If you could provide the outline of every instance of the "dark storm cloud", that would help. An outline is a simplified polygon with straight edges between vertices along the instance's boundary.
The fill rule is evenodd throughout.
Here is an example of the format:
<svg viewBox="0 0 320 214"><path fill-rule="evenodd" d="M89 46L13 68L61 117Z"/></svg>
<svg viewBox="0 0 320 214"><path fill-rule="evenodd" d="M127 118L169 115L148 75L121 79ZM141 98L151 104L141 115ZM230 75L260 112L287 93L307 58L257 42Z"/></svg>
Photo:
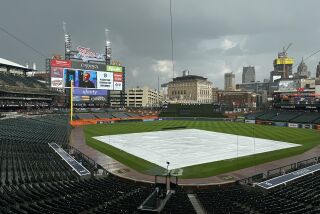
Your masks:
<svg viewBox="0 0 320 214"><path fill-rule="evenodd" d="M176 74L180 74L182 69L189 69L192 73L206 76L217 86L222 87L223 73L229 71L235 71L239 83L242 66L249 65L256 66L257 77L261 80L268 77L272 67L272 61L282 47L292 42L292 46L288 53L298 61L320 48L318 20L318 9L320 4L317 0L301 1L296 0L276 1L232 0L220 1L204 0L200 1L190 0L172 0L173 5L174 39L174 55ZM162 83L169 80L172 75L171 66L169 0L152 1L148 0L95 0L89 1L77 0L58 0L54 1L44 0L2 0L0 10L0 25L49 57L53 54L63 53L63 40L62 21L67 22L67 27L72 36L74 44L89 47L99 52L104 52L104 28L110 29L113 53L113 58L121 61L127 68L129 86L146 85L156 87L158 75ZM23 64L35 61L39 68L44 68L44 59L29 49L0 31L0 57L8 59ZM313 74L320 57L316 56L307 61L310 70Z"/></svg>

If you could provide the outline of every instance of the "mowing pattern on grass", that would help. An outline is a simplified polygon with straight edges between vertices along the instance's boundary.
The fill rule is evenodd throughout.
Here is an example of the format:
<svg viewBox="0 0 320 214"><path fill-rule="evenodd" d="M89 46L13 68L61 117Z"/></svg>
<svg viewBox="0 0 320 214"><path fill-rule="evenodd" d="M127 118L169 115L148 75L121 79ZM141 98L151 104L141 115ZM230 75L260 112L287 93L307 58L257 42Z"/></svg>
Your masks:
<svg viewBox="0 0 320 214"><path fill-rule="evenodd" d="M268 139L272 140L283 141L302 145L302 146L254 155L228 160L220 161L187 167L184 168L183 174L182 178L193 178L206 177L240 169L275 160L299 154L304 152L319 144L320 133L314 130L287 128L283 127L265 126L250 124L223 122L197 121L174 121L136 122L106 125L107 124L85 126L86 143L90 146L121 162L129 167L146 174L159 174L163 173L163 168L127 153L109 145L92 138L96 136L143 132L159 131L165 128L180 126L211 131L220 132L251 137Z"/></svg>

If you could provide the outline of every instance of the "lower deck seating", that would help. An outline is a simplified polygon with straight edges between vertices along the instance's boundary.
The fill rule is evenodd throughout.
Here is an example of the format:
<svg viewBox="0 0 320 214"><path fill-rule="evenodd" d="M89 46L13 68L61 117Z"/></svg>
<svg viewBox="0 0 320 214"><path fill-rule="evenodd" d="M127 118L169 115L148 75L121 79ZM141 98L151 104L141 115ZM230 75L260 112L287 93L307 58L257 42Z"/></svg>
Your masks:
<svg viewBox="0 0 320 214"><path fill-rule="evenodd" d="M259 189L240 185L237 185L225 187L217 187L212 189L202 190L197 190L196 193L201 203L208 213L293 213L299 214L302 213L308 214L315 213L319 213L320 207L320 194L319 190L320 178L320 173L313 175L309 175L296 180L286 186L279 187L270 192L264 192Z"/></svg>

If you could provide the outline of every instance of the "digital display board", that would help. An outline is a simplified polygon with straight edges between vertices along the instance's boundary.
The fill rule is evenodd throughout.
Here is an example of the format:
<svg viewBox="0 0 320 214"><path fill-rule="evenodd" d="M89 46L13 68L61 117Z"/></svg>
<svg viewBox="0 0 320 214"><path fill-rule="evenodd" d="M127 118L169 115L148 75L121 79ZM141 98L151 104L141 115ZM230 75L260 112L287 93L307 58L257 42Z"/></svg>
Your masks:
<svg viewBox="0 0 320 214"><path fill-rule="evenodd" d="M123 71L122 67L118 66L106 66L105 64L97 63L89 63L76 61L64 60L51 60L51 88L58 88L62 89L71 87L71 81L75 82L74 83L74 88L85 88L89 89L110 90L123 90ZM110 71L105 71L108 67Z"/></svg>
<svg viewBox="0 0 320 214"><path fill-rule="evenodd" d="M293 80L281 80L279 83L279 89L277 90L282 91L293 91L297 90L298 87L299 89L299 85L297 81Z"/></svg>

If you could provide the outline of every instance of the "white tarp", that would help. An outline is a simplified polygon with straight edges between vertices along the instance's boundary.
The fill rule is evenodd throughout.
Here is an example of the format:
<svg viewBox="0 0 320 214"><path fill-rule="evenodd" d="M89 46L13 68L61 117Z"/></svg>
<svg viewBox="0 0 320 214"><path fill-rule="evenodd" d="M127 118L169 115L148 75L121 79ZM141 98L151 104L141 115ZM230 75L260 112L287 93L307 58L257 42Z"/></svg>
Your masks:
<svg viewBox="0 0 320 214"><path fill-rule="evenodd" d="M138 157L163 167L166 168L166 161L170 162L169 168L172 169L181 168L189 166L239 157L293 147L299 146L301 145L277 141L235 135L194 129L185 129L181 130L173 130L125 134L93 137L96 139Z"/></svg>

